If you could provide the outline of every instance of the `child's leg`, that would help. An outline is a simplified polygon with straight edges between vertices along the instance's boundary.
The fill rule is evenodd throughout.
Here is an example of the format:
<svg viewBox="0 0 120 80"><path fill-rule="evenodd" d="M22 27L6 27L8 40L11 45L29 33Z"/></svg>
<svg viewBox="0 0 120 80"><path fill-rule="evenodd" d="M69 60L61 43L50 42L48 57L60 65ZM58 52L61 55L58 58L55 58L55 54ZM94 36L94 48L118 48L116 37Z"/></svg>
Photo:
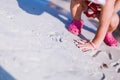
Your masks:
<svg viewBox="0 0 120 80"><path fill-rule="evenodd" d="M82 7L82 4L80 0L71 0L71 4L70 7L71 13L73 20L81 20Z"/></svg>
<svg viewBox="0 0 120 80"><path fill-rule="evenodd" d="M118 41L117 43L117 41L112 34L112 33L117 27L119 23L119 18L117 14L118 13L114 14L113 14L110 24L109 29L108 27L108 32L107 32L105 37L104 40L105 43L110 46L117 46Z"/></svg>
<svg viewBox="0 0 120 80"><path fill-rule="evenodd" d="M82 8L82 4L81 0L71 0L71 4L70 7L72 19L73 19L68 27L68 30L72 33L77 35L81 34L81 29L83 26L83 21L81 20Z"/></svg>
<svg viewBox="0 0 120 80"><path fill-rule="evenodd" d="M112 16L108 30L108 31L105 37L104 41L107 45L112 46L117 46L117 41L112 34L113 31L117 29L119 22L119 17L117 13L120 7L120 0L119 1L118 3L116 0L116 2L113 15ZM118 5L119 5L119 6L118 7Z"/></svg>
<svg viewBox="0 0 120 80"><path fill-rule="evenodd" d="M111 20L109 28L107 33L112 33L115 29L116 31L117 26L118 28L119 21L119 17L117 13L114 13Z"/></svg>
<svg viewBox="0 0 120 80"><path fill-rule="evenodd" d="M114 12L111 20L109 30L108 28L108 33L111 32L113 32L117 27L119 23L119 18L118 14L117 14L120 9L120 0L116 0L114 8Z"/></svg>

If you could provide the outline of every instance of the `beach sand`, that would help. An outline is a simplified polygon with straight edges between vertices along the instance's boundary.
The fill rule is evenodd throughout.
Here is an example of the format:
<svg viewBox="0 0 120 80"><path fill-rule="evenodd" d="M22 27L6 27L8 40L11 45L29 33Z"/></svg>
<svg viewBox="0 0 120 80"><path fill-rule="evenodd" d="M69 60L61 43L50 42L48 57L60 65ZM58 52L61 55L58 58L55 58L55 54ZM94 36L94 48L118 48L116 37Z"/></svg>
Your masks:
<svg viewBox="0 0 120 80"><path fill-rule="evenodd" d="M98 24L95 20L88 19L83 13L82 18L85 22L84 27L83 27L81 36L77 36L70 33L67 29L68 24L69 24L71 19L69 7L70 3L70 0L1 0L0 5L0 80L120 80L120 46L116 47L110 47L105 44L103 42L98 50L94 51L89 51L85 53L80 50L80 49L76 47L73 40L82 38L83 39L87 39L91 40L94 36L98 26ZM116 31L114 34L118 40L120 42L120 38L119 31Z"/></svg>

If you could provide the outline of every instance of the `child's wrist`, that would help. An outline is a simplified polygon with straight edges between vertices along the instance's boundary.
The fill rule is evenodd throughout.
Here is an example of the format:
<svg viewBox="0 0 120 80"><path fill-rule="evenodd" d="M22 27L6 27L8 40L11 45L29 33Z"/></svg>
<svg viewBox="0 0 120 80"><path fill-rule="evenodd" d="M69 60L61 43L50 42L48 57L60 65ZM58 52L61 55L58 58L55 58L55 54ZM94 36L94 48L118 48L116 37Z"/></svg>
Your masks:
<svg viewBox="0 0 120 80"><path fill-rule="evenodd" d="M90 43L95 50L97 49L96 43L95 45L91 40Z"/></svg>

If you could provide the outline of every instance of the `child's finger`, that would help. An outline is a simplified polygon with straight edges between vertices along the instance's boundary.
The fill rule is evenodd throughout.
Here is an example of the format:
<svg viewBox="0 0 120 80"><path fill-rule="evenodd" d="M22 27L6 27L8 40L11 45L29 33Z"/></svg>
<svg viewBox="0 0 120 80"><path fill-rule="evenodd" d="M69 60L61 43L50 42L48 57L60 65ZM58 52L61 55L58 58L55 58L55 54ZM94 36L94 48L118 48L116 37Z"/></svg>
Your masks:
<svg viewBox="0 0 120 80"><path fill-rule="evenodd" d="M84 40L80 39L82 40L78 39L80 40L73 40L79 44L84 44L89 41Z"/></svg>
<svg viewBox="0 0 120 80"><path fill-rule="evenodd" d="M83 52L87 52L87 51L91 50L91 49L85 46L80 46L80 48Z"/></svg>
<svg viewBox="0 0 120 80"><path fill-rule="evenodd" d="M93 49L93 48L90 43L86 43L84 44L78 44L77 47L79 48L84 52L88 51Z"/></svg>
<svg viewBox="0 0 120 80"><path fill-rule="evenodd" d="M84 47L86 45L82 44L76 44L77 47L80 48Z"/></svg>
<svg viewBox="0 0 120 80"><path fill-rule="evenodd" d="M92 49L86 46L81 46L80 48L83 52L87 52L88 51Z"/></svg>
<svg viewBox="0 0 120 80"><path fill-rule="evenodd" d="M86 52L92 49L87 48L83 48L82 51L84 52Z"/></svg>

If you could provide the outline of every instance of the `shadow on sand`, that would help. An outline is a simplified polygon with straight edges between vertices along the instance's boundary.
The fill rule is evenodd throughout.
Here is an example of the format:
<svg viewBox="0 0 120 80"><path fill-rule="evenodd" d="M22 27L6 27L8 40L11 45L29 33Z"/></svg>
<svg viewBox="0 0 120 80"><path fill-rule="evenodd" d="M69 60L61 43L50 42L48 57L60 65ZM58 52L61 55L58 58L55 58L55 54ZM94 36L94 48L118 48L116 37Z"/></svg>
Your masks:
<svg viewBox="0 0 120 80"><path fill-rule="evenodd" d="M0 80L17 80L15 79L7 72L0 66Z"/></svg>
<svg viewBox="0 0 120 80"><path fill-rule="evenodd" d="M68 11L53 3L47 0L17 0L19 7L23 10L30 14L36 15L40 15L45 12L46 12L53 16L54 17L55 17L59 20L65 24L66 27L69 23L71 18L70 13L69 11L68 13ZM62 18L64 17L67 19ZM64 0L67 1L69 0Z"/></svg>
<svg viewBox="0 0 120 80"><path fill-rule="evenodd" d="M71 18L70 12L59 6L55 4L48 0L17 0L19 7L26 12L30 14L37 15L41 15L45 12L49 13L51 15L59 20L65 24L65 28L68 28L66 27L70 24ZM84 25L83 29L84 27L84 29L89 31L93 33L97 32L91 28L87 27L89 26ZM82 35L78 36L81 37L83 39L88 39L86 38ZM70 0L62 0L65 1L70 2ZM64 17L67 19L62 18Z"/></svg>

